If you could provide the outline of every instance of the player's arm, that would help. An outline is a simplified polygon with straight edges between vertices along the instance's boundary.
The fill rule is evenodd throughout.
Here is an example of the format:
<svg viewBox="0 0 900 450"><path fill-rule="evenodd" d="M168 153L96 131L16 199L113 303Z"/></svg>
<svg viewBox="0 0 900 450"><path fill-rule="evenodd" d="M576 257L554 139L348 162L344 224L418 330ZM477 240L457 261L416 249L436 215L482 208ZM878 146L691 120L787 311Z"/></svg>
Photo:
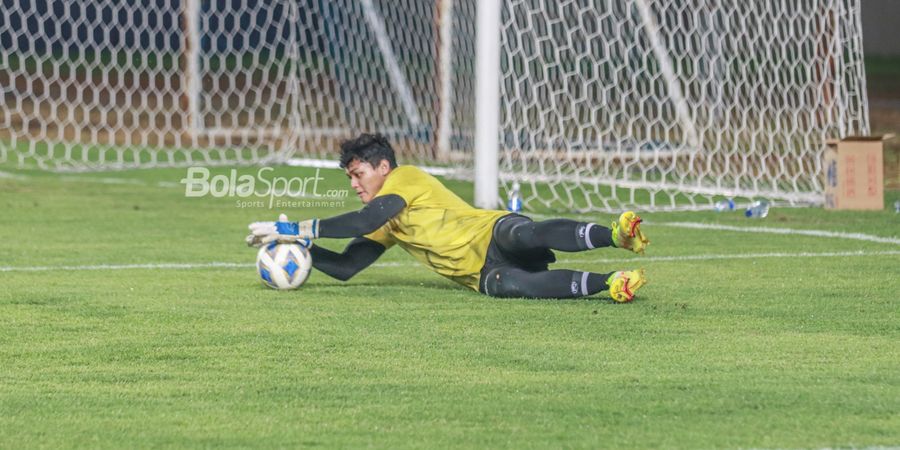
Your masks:
<svg viewBox="0 0 900 450"><path fill-rule="evenodd" d="M286 217L283 213L277 222L255 222L249 225L251 233L246 239L248 245L257 247L274 241L283 242L292 242L301 241L308 245L311 240L321 237L334 238L350 238L363 236L377 230L406 207L406 201L394 193L376 197L360 210L321 220L314 219L298 222L288 222Z"/></svg>
<svg viewBox="0 0 900 450"><path fill-rule="evenodd" d="M360 210L318 221L318 237L335 238L347 238L363 236L377 230L402 211L406 206L405 200L397 194L389 194L373 198L365 207Z"/></svg>
<svg viewBox="0 0 900 450"><path fill-rule="evenodd" d="M346 281L378 259L387 250L382 244L363 237L359 237L350 242L343 252L339 253L314 245L309 248L312 258L313 267L326 274L341 281Z"/></svg>

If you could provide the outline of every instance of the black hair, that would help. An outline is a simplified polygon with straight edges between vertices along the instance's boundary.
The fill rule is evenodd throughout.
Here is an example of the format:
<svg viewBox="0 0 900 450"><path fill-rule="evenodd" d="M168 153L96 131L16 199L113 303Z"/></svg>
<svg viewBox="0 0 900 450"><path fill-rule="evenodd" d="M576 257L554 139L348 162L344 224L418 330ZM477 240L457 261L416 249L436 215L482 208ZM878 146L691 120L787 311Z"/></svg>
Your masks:
<svg viewBox="0 0 900 450"><path fill-rule="evenodd" d="M354 160L370 163L373 167L378 165L383 160L387 160L391 169L396 168L397 164L394 151L386 137L378 133L372 134L364 133L353 139L347 140L341 143L340 168L346 168Z"/></svg>

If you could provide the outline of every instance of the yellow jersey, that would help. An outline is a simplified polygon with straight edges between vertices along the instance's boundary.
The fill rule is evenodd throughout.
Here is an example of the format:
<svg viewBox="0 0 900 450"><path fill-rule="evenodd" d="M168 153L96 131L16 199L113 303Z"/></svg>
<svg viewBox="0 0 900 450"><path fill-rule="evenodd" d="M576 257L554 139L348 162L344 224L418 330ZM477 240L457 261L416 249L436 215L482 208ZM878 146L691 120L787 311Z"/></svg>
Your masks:
<svg viewBox="0 0 900 450"><path fill-rule="evenodd" d="M494 225L498 219L510 213L503 211L478 209L471 206L447 188L436 178L416 167L403 165L394 169L389 173L383 186L376 196L392 194L400 196L406 202L406 207L379 229L364 236L389 248L396 244L437 273L477 291L479 286L480 272L484 264Z"/></svg>

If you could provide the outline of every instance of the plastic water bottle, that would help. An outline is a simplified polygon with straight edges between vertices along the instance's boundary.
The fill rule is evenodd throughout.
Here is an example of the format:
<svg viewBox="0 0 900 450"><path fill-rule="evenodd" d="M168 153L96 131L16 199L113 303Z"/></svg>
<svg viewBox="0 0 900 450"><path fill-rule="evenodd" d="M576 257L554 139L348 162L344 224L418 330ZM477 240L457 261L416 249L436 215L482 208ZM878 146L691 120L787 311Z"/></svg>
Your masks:
<svg viewBox="0 0 900 450"><path fill-rule="evenodd" d="M769 203L764 200L760 200L752 203L745 211L745 216L749 218L762 218L766 217L769 211Z"/></svg>
<svg viewBox="0 0 900 450"><path fill-rule="evenodd" d="M894 204L895 212L896 213L900 213L900 200L896 200Z"/></svg>
<svg viewBox="0 0 900 450"><path fill-rule="evenodd" d="M729 198L729 199L719 201L714 204L714 209L716 212L731 211L735 209L735 205L733 199Z"/></svg>
<svg viewBox="0 0 900 450"><path fill-rule="evenodd" d="M520 195L520 186L518 182L514 182L508 199L507 206L507 210L514 213L517 213L521 211L522 207Z"/></svg>

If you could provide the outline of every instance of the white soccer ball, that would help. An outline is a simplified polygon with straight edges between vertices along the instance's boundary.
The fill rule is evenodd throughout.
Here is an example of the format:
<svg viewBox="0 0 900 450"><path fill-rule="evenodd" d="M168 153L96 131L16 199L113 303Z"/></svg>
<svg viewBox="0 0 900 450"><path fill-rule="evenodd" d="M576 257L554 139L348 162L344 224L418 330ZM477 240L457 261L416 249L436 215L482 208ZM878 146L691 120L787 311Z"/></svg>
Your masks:
<svg viewBox="0 0 900 450"><path fill-rule="evenodd" d="M257 271L263 284L271 288L282 290L296 289L306 281L311 271L312 259L308 249L300 244L283 244L273 243L261 247L257 255Z"/></svg>

